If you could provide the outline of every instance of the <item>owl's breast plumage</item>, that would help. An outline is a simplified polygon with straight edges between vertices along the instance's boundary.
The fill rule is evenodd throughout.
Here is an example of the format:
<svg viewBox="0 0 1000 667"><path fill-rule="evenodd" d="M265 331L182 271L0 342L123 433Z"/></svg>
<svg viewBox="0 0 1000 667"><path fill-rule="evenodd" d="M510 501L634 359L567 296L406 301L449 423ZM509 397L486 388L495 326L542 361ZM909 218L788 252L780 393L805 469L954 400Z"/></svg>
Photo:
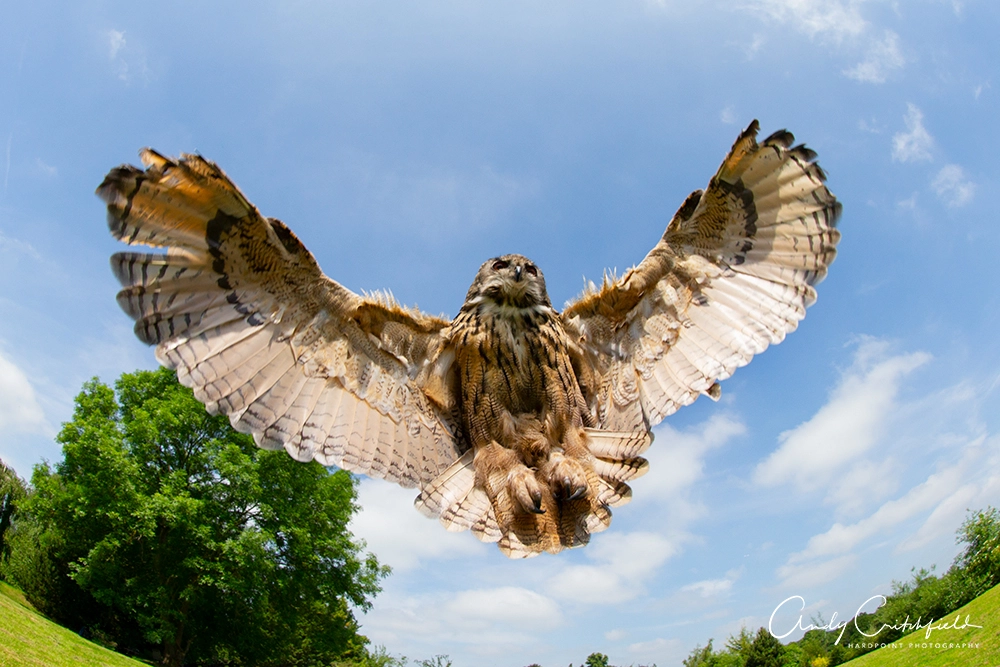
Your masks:
<svg viewBox="0 0 1000 667"><path fill-rule="evenodd" d="M569 356L562 325L551 308L544 306L516 309L480 305L464 310L455 320L452 331L459 373L459 391L465 425L473 443L483 443L502 438L505 419L525 417L579 423L580 392Z"/></svg>

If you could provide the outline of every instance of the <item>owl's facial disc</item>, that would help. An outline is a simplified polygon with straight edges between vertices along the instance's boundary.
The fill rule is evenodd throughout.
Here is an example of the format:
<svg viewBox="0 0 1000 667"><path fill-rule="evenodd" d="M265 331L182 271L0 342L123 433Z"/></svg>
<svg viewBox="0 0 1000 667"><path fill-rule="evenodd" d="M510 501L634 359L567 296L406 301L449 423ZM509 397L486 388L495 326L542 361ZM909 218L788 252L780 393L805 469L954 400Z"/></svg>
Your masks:
<svg viewBox="0 0 1000 667"><path fill-rule="evenodd" d="M469 293L469 298L491 303L510 308L532 308L538 306L550 306L543 275L536 265L524 256L513 254L508 254L489 260L482 265Z"/></svg>

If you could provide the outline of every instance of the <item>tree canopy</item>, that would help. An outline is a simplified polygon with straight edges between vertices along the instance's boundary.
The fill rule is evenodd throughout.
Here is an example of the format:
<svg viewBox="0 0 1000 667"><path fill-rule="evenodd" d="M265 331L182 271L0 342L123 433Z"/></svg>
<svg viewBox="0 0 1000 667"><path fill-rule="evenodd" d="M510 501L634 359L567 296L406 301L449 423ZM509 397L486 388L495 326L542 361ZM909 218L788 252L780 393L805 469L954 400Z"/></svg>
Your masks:
<svg viewBox="0 0 1000 667"><path fill-rule="evenodd" d="M359 633L352 609L365 609L379 589L378 582L388 571L347 530L356 506L356 481L345 471L330 472L317 463L298 464L284 453L258 450L251 437L235 432L224 417L212 417L169 370L123 374L113 389L92 379L77 398L73 417L57 436L65 458L54 466L38 465L31 480L35 491L25 499L12 537L13 551L5 571L38 607L55 619L127 651L156 656L163 664L318 665L363 654L366 641Z"/></svg>
<svg viewBox="0 0 1000 667"><path fill-rule="evenodd" d="M6 538L17 504L24 496L26 492L24 483L17 475L14 470L0 460L0 560L4 559L9 553L9 549Z"/></svg>

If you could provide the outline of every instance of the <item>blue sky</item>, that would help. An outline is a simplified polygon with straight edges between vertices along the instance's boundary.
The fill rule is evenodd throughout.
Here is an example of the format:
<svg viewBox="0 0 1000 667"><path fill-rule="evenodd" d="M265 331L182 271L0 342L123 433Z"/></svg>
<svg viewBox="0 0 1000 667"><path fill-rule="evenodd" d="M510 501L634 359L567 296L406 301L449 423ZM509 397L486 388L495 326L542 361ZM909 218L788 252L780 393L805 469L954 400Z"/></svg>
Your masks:
<svg viewBox="0 0 1000 667"><path fill-rule="evenodd" d="M481 261L498 253L522 252L543 267L553 303L564 303L606 268L624 269L644 257L685 195L705 185L740 130L757 117L765 135L784 126L815 150L843 207L840 253L800 329L724 383L721 402L698 401L657 427L649 474L634 484L635 498L586 549L514 563L467 534L449 534L411 508L413 492L366 479L355 530L394 571L361 625L372 641L413 659L448 653L457 665L562 665L601 650L616 664L678 664L695 645L763 624L783 599L800 594L812 614L851 616L860 604L918 566L947 567L957 550L953 535L969 509L1000 504L1000 280L997 275L998 228L991 200L998 183L999 5L983 0L820 0L511 2L454 2L118 3L0 2L0 457L26 477L36 461L60 457L53 437L84 380L155 365L118 308L107 258L116 248L93 190L111 166L133 161L143 145L171 154L196 151L219 163L264 212L288 222L330 275L355 291L389 288L401 302L454 316Z"/></svg>

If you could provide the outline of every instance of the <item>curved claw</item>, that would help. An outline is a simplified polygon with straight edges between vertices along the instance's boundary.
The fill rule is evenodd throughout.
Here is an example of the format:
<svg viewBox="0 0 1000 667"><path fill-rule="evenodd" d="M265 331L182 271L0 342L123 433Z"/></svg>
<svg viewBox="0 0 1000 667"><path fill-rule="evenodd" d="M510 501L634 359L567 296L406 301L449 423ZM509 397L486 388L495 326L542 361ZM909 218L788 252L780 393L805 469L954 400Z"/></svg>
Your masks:
<svg viewBox="0 0 1000 667"><path fill-rule="evenodd" d="M544 514L545 511L542 506L542 490L533 472L522 464L509 472L508 483L510 491L523 511L535 514Z"/></svg>
<svg viewBox="0 0 1000 667"><path fill-rule="evenodd" d="M586 471L580 462L574 459L557 454L552 456L551 460L552 466L549 472L548 478L554 494L558 497L569 501L576 500L585 496L588 490Z"/></svg>

